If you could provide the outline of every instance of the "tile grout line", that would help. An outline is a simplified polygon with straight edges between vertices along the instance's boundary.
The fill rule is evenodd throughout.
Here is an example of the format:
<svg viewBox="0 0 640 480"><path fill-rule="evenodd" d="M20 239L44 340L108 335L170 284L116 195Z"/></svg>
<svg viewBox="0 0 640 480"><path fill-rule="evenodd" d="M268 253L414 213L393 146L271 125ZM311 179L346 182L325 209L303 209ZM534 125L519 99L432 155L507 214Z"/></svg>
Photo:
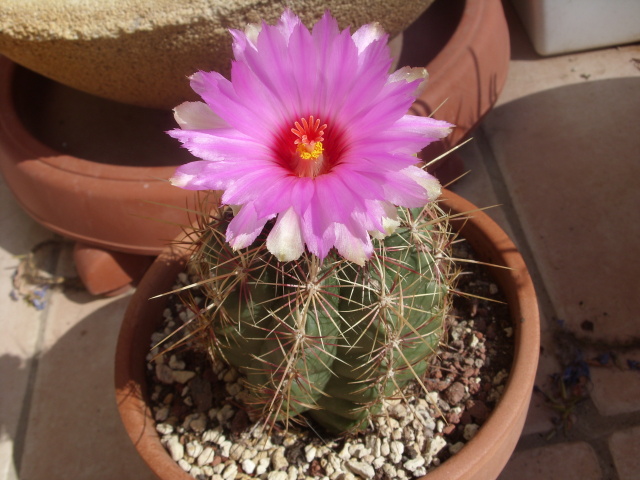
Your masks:
<svg viewBox="0 0 640 480"><path fill-rule="evenodd" d="M40 316L37 336L34 351L34 355L29 361L29 369L26 388L23 403L17 423L16 434L13 443L13 456L15 469L19 479L21 469L28 426L29 418L33 401L35 386L39 364L44 339L44 335L47 318L48 307L46 307ZM48 300L52 292L47 292L47 300Z"/></svg>
<svg viewBox="0 0 640 480"><path fill-rule="evenodd" d="M16 433L13 443L13 458L15 470L19 478L21 478L22 464L23 461L30 415L34 399L35 388L44 342L46 329L52 297L54 293L54 289L49 289L46 298L45 307L42 311L38 321L39 322L33 357L29 360L29 369L25 393L23 403L17 423ZM52 253L51 264L57 267L59 262L62 247L58 246Z"/></svg>

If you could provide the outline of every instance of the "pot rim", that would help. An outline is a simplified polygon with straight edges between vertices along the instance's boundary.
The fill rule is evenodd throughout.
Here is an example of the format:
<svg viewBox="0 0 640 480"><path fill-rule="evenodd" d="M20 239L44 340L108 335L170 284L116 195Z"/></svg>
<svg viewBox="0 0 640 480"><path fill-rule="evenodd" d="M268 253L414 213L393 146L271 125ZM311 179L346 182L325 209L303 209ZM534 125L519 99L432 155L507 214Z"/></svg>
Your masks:
<svg viewBox="0 0 640 480"><path fill-rule="evenodd" d="M15 74L18 64L0 54L0 103L3 107L0 111L0 139L4 148L10 151L18 158L40 162L51 168L88 179L134 182L139 177L150 183L167 183L164 179L173 174L176 166L144 166L116 165L94 161L63 153L45 144L27 129L14 107L13 90Z"/></svg>

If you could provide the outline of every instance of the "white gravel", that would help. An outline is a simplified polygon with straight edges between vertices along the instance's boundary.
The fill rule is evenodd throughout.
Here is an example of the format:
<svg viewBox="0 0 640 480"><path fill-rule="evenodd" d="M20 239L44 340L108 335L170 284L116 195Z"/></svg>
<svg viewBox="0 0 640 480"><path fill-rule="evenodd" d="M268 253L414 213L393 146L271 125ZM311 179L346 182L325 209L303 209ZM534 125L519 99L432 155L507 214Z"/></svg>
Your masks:
<svg viewBox="0 0 640 480"><path fill-rule="evenodd" d="M233 424L242 412L240 407L247 395L243 380L234 369L221 365L213 365L214 376L226 384L223 392L217 392L209 410L180 416L174 411L176 405L197 405L200 400L189 382L198 374L198 366L191 365L180 349L163 355L155 348L149 354L149 376L156 379L151 392L154 414L161 440L174 460L197 480L224 480L254 478L266 480L350 480L379 478L394 479L414 479L422 476L440 463L439 453L455 454L475 435L479 427L475 422L464 425L464 435L457 443L449 444L442 433L448 424L441 415L458 413L455 406L449 405L442 391L431 391L427 394L413 395L418 390L408 391L408 402L388 401L383 408L387 415L378 417L367 432L346 439L322 438L310 432L291 431L268 435L261 424L251 424L240 430ZM166 309L164 331L153 334L152 343L174 331L177 323L171 311ZM491 396L499 397L507 377L506 372L496 379ZM483 345L484 339L471 334L466 340L475 347ZM452 338L464 337L464 326L453 333ZM189 316L183 312L180 316L183 322ZM468 395L466 388L457 395Z"/></svg>

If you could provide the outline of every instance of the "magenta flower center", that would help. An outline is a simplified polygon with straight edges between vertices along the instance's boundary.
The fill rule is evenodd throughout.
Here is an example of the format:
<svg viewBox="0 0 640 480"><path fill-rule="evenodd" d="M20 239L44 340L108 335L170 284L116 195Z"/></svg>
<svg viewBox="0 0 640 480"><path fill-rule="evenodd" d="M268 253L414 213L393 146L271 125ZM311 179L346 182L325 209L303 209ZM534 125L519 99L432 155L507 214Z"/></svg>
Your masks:
<svg viewBox="0 0 640 480"><path fill-rule="evenodd" d="M327 128L327 124L323 124L320 119L315 119L312 114L308 119L304 118L294 123L294 127L289 130L294 136L290 138L289 143L292 139L292 144L290 143L291 160L288 166L292 173L300 177L307 177L314 178L323 173L327 173L329 166L327 155L329 153L323 144L325 140L325 131Z"/></svg>
<svg viewBox="0 0 640 480"><path fill-rule="evenodd" d="M308 122L305 118L301 119L302 125L298 122L295 122L295 128L291 128L291 132L297 137L294 142L297 147L297 151L301 158L305 160L315 160L322 154L323 148L322 142L324 139L324 131L327 127L326 123L322 125L319 119L314 120L314 116L310 116Z"/></svg>

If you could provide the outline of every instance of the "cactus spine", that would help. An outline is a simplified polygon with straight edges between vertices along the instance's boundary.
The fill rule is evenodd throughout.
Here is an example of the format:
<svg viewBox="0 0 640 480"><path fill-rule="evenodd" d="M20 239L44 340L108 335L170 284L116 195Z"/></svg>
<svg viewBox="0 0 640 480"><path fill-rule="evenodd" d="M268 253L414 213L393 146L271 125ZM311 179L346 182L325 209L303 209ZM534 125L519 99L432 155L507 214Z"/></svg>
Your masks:
<svg viewBox="0 0 640 480"><path fill-rule="evenodd" d="M432 202L423 209L399 210L401 224L393 234L377 242L374 254L363 268L334 255L320 262L317 257L305 253L298 261L279 263L265 247L266 230L248 249L233 252L223 237L231 212L219 206L194 235L196 247L190 265L200 279L209 303L198 317L200 336L214 356L236 367L245 376L253 395L253 405L268 422L281 421L288 426L290 421L299 421L304 411L329 432L348 432L365 428L370 417L379 412L382 399L399 395L408 381L422 377L443 333L443 322L448 306L448 293L453 273L447 246L452 242L446 215Z"/></svg>

